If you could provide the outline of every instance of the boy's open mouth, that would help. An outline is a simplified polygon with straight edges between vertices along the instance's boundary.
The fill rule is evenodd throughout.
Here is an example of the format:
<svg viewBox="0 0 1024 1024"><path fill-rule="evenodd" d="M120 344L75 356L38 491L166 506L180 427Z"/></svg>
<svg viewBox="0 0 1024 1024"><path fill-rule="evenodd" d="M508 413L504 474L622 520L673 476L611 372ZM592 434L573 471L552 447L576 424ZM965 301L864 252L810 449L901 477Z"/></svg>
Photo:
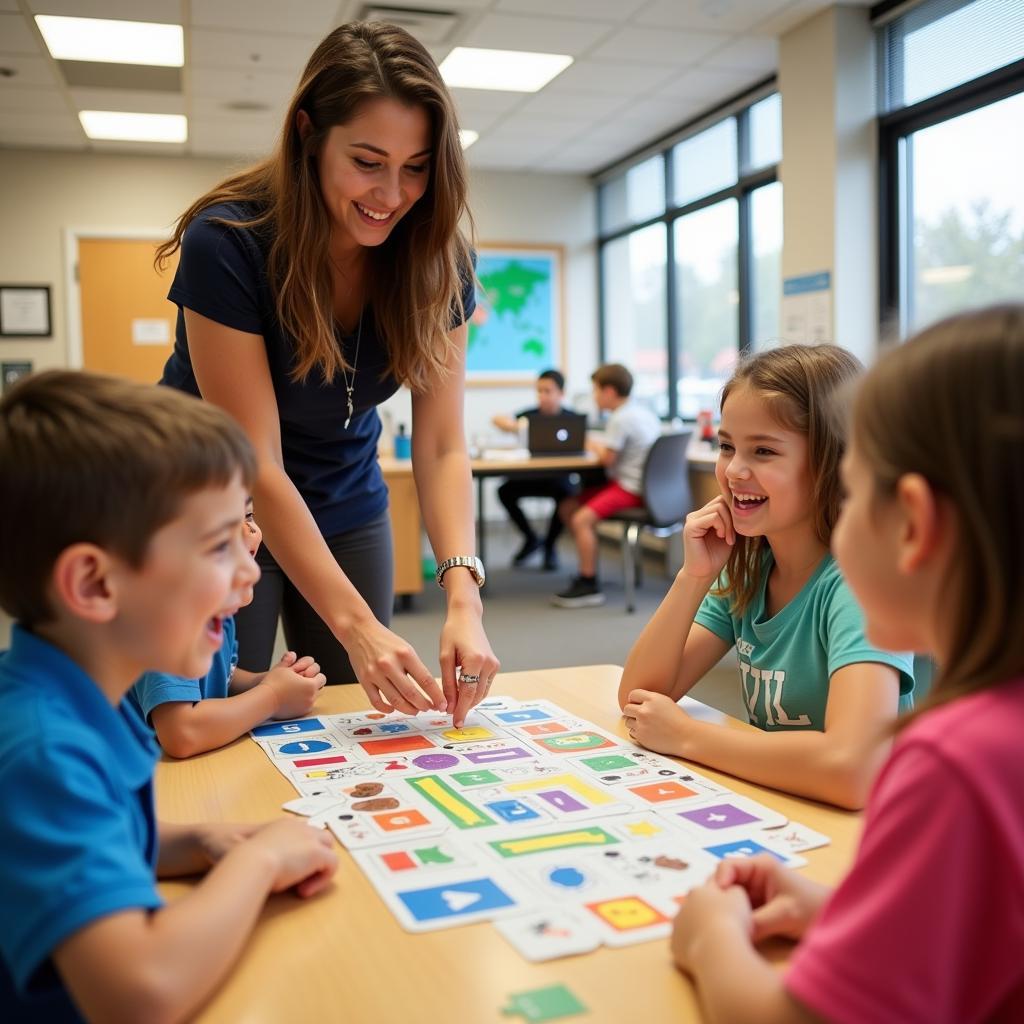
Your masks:
<svg viewBox="0 0 1024 1024"><path fill-rule="evenodd" d="M224 617L217 615L208 620L206 630L211 639L219 643L223 641L223 633Z"/></svg>

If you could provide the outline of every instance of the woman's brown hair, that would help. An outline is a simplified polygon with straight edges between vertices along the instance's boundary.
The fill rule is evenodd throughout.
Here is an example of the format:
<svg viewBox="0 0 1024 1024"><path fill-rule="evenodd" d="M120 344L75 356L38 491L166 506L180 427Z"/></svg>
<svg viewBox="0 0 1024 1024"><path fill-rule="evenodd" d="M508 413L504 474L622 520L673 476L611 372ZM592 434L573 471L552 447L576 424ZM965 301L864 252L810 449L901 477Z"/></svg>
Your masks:
<svg viewBox="0 0 1024 1024"><path fill-rule="evenodd" d="M463 315L462 290L472 273L469 245L459 229L459 219L466 215L467 177L453 101L428 50L402 28L378 23L351 23L332 30L310 57L288 111L276 149L268 159L221 182L183 213L170 239L156 250L160 265L181 246L184 230L206 209L219 203L248 202L257 208L251 219L217 221L230 226L265 230L272 237L267 266L281 328L296 341L294 378L304 379L317 367L329 382L347 365L336 341L329 256L330 219L321 195L317 166L318 153L331 127L349 122L367 100L384 97L424 108L431 119L432 137L429 183L425 193L399 221L386 241L369 251L369 298L377 328L387 347L390 372L414 390L423 390L445 370L451 353L449 336L453 315ZM309 116L313 128L303 139L297 124L300 109Z"/></svg>
<svg viewBox="0 0 1024 1024"><path fill-rule="evenodd" d="M904 474L921 474L953 511L956 534L956 550L945 590L949 603L950 652L921 711L1021 675L1024 670L1024 352L1024 304L1007 304L959 314L934 324L885 355L868 374L855 397L852 434L857 451L871 469L877 498L890 497Z"/></svg>
<svg viewBox="0 0 1024 1024"><path fill-rule="evenodd" d="M816 537L827 546L839 514L841 499L839 466L845 447L841 420L835 413L833 399L835 392L863 372L862 364L847 351L833 345L822 344L812 346L790 345L763 352L742 361L723 389L721 404L723 411L730 395L742 388L749 388L766 402L770 416L782 427L806 435L808 442L808 462L813 481L811 501ZM715 593L729 596L733 614L742 615L758 593L763 581L765 538L737 536L725 568L725 582Z"/></svg>

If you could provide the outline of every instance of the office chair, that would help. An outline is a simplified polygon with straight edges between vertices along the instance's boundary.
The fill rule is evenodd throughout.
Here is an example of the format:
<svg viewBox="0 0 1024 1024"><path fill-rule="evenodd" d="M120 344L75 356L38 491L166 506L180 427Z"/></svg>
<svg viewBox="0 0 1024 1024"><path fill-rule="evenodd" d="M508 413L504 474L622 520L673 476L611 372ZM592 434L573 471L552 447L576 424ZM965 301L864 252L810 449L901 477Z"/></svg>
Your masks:
<svg viewBox="0 0 1024 1024"><path fill-rule="evenodd" d="M643 468L642 487L643 507L624 510L607 517L606 521L622 522L625 527L622 546L626 609L630 613L635 612L635 589L642 581L642 554L640 550L640 535L643 528L667 529L682 523L691 508L692 502L689 481L689 468L686 454L692 431L660 435L649 451Z"/></svg>

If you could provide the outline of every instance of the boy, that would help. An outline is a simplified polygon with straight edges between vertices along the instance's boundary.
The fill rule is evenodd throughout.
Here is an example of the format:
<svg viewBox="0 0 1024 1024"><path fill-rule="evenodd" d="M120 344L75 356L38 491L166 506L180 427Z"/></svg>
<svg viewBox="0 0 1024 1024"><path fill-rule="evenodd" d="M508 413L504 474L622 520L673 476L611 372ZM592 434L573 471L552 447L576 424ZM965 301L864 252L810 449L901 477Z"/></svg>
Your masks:
<svg viewBox="0 0 1024 1024"><path fill-rule="evenodd" d="M546 571L558 570L558 562L555 544L564 527L558 505L577 490L572 474L563 473L533 478L506 480L498 489L498 497L523 537L523 543L512 559L513 567L521 567L538 551L544 548L543 566ZM565 384L564 377L558 370L549 369L540 373L536 382L537 406L518 411L514 416L496 415L492 420L493 425L506 433L518 433L518 419L558 415L572 410L563 405ZM519 505L519 500L525 497L548 497L554 499L555 505L546 535L542 543Z"/></svg>
<svg viewBox="0 0 1024 1024"><path fill-rule="evenodd" d="M184 758L222 746L235 740L268 718L289 719L303 717L309 712L326 680L311 657L297 658L293 652L286 653L275 667L264 673L253 673L237 668L237 644L233 618L223 623L224 641L207 675L194 681L160 672L148 672L129 690L128 699L144 720L151 724L164 751L172 757ZM242 527L243 542L253 560L263 537L254 517L251 497L246 504L245 522ZM241 606L251 603L253 591L250 587L242 597Z"/></svg>
<svg viewBox="0 0 1024 1024"><path fill-rule="evenodd" d="M596 522L624 509L643 506L642 491L643 467L649 450L660 433L662 424L650 410L629 399L633 385L632 374L622 364L604 364L592 373L594 399L599 410L611 412L602 441L588 439L587 446L598 458L611 482L603 486L584 490L578 497L564 500L559 511L568 523L576 544L579 562L578 574L566 590L552 597L552 605L565 608L585 607L603 604L605 599L597 579L597 545Z"/></svg>
<svg viewBox="0 0 1024 1024"><path fill-rule="evenodd" d="M241 524L255 460L241 429L216 407L172 391L84 373L53 371L27 378L0 401L0 606L16 619L11 648L0 660L0 810L6 835L0 847L0 1000L5 1020L103 1019L176 1020L193 1015L223 980L251 931L267 895L293 887L303 897L324 889L337 864L329 836L297 820L267 825L158 825L154 818L152 774L156 751L152 736L123 698L143 670L155 668L193 679L205 674L223 641L223 626L259 575L242 541ZM165 908L153 878L208 871L207 877L188 895Z"/></svg>

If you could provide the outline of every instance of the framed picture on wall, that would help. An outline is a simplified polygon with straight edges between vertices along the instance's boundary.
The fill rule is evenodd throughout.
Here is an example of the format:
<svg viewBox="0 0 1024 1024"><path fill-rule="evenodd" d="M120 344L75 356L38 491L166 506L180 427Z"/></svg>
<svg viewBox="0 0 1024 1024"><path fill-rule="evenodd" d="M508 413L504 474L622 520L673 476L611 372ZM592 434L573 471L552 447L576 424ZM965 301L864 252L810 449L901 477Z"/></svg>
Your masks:
<svg viewBox="0 0 1024 1024"><path fill-rule="evenodd" d="M480 244L477 251L477 307L470 319L467 358L467 384L478 386L507 386L534 383L539 372L549 368L564 368L563 247L556 245Z"/></svg>
<svg viewBox="0 0 1024 1024"><path fill-rule="evenodd" d="M46 285L0 285L0 337L51 337L50 287Z"/></svg>
<svg viewBox="0 0 1024 1024"><path fill-rule="evenodd" d="M33 364L29 361L0 362L0 393L7 393L18 381L32 373Z"/></svg>

